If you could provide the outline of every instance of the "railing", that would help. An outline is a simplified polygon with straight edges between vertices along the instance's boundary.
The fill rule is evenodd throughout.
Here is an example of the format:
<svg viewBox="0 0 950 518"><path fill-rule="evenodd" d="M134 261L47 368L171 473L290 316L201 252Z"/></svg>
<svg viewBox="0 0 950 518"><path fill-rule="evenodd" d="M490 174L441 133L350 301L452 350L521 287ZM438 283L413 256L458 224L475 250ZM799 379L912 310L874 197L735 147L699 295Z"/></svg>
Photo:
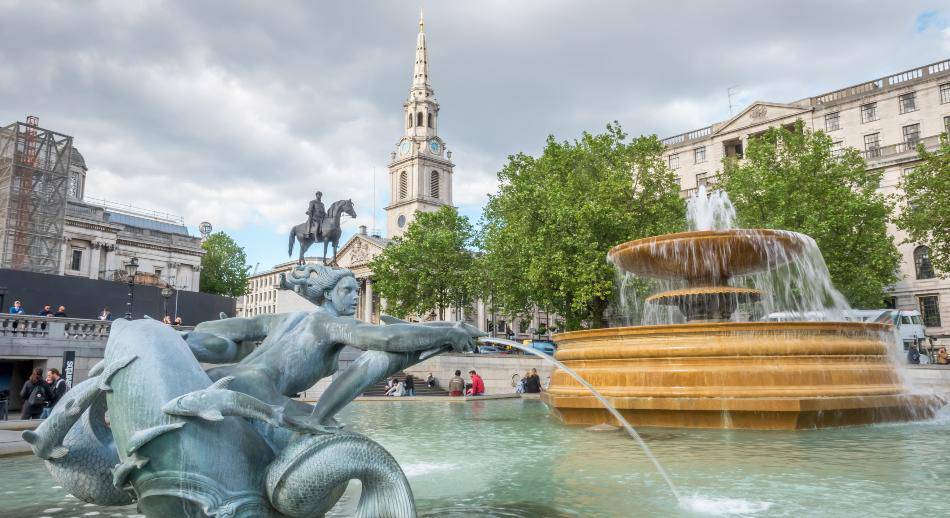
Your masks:
<svg viewBox="0 0 950 518"><path fill-rule="evenodd" d="M27 338L44 338L56 340L101 341L107 340L111 329L112 321L103 321L96 319L83 319L26 315L0 314L0 337ZM181 331L192 330L194 326L172 326L177 330Z"/></svg>
<svg viewBox="0 0 950 518"><path fill-rule="evenodd" d="M838 102L844 99L876 93L886 88L895 87L911 81L920 80L929 75L942 74L950 71L950 59L923 66L895 74L810 98L811 105L813 106Z"/></svg>
<svg viewBox="0 0 950 518"><path fill-rule="evenodd" d="M935 148L939 145L940 140L940 135L935 135L926 138L879 147L861 151L862 156L867 160L879 160L888 157L908 153L916 153L917 146L921 144L928 150Z"/></svg>
<svg viewBox="0 0 950 518"><path fill-rule="evenodd" d="M666 146L670 146L690 141L702 139L712 134L712 126L706 126L708 127L701 128L663 139L660 141Z"/></svg>

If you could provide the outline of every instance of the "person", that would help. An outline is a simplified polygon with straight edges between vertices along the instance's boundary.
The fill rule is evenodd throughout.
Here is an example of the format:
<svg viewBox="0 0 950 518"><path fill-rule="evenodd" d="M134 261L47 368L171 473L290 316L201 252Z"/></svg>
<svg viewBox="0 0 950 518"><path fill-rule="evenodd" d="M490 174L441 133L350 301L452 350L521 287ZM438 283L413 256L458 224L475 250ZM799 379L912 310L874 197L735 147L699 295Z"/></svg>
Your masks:
<svg viewBox="0 0 950 518"><path fill-rule="evenodd" d="M174 320L174 325L177 326L181 326L183 325L183 321L181 316L177 316Z"/></svg>
<svg viewBox="0 0 950 518"><path fill-rule="evenodd" d="M436 381L431 372L429 372L425 381L427 387L432 388L436 386Z"/></svg>
<svg viewBox="0 0 950 518"><path fill-rule="evenodd" d="M43 378L43 368L36 368L21 389L20 396L23 401L20 418L23 420L36 419L41 417L49 397L48 387Z"/></svg>
<svg viewBox="0 0 950 518"><path fill-rule="evenodd" d="M405 379L404 384L405 391L407 396L415 396L414 379L411 374L407 374Z"/></svg>
<svg viewBox="0 0 950 518"><path fill-rule="evenodd" d="M110 310L109 307L104 307L99 316L98 319L102 321L111 321L113 318Z"/></svg>
<svg viewBox="0 0 950 518"><path fill-rule="evenodd" d="M908 348L906 357L909 364L920 364L920 353L916 345L912 345Z"/></svg>
<svg viewBox="0 0 950 518"><path fill-rule="evenodd" d="M453 378L451 378L448 384L448 389L451 396L457 397L463 395L463 391L465 387L465 382L461 375L461 370L456 370Z"/></svg>
<svg viewBox="0 0 950 518"><path fill-rule="evenodd" d="M306 213L309 217L309 229L313 239L317 239L321 236L322 230L322 223L326 215L326 211L324 205L321 200L322 196L322 192L318 191L315 194L315 199L310 202L308 209Z"/></svg>
<svg viewBox="0 0 950 518"><path fill-rule="evenodd" d="M172 320L170 316L171 315L166 314L163 319L163 323L169 325L173 324L172 323Z"/></svg>
<svg viewBox="0 0 950 518"><path fill-rule="evenodd" d="M401 397L406 395L405 385L397 380L394 380L395 382L391 388L387 391L386 396Z"/></svg>
<svg viewBox="0 0 950 518"><path fill-rule="evenodd" d="M477 374L475 370L470 370L469 373L471 380L472 387L471 388L471 395L476 396L485 394L485 386L483 381L481 377Z"/></svg>
<svg viewBox="0 0 950 518"><path fill-rule="evenodd" d="M10 307L8 313L11 314L22 314L24 313L24 309L22 308L22 304L20 300L15 300L14 305Z"/></svg>
<svg viewBox="0 0 950 518"><path fill-rule="evenodd" d="M58 402L66 393L70 388L65 379L62 378L58 369L52 368L47 372L46 381L48 386L49 400L43 411L41 418L45 419L49 414Z"/></svg>
<svg viewBox="0 0 950 518"><path fill-rule="evenodd" d="M66 309L64 305L60 305L57 310L53 315L53 316L58 317L67 317Z"/></svg>
<svg viewBox="0 0 950 518"><path fill-rule="evenodd" d="M51 305L47 304L45 304L43 308L44 309L40 311L38 315L41 316L53 316L54 312L51 309Z"/></svg>
<svg viewBox="0 0 950 518"><path fill-rule="evenodd" d="M937 353L936 364L946 365L950 363L950 356L948 356L947 351L945 347L940 347Z"/></svg>
<svg viewBox="0 0 950 518"><path fill-rule="evenodd" d="M524 380L524 393L541 393L541 381L536 369L533 368L528 375Z"/></svg>

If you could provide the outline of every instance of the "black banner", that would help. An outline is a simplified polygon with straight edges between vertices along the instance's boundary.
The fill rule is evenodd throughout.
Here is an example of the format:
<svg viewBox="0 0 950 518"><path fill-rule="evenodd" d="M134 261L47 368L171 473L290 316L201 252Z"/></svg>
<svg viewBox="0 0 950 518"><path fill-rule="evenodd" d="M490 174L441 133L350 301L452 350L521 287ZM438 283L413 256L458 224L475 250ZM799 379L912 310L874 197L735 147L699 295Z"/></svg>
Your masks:
<svg viewBox="0 0 950 518"><path fill-rule="evenodd" d="M66 382L68 387L72 388L74 376L76 352L74 351L64 351L63 358L62 372L61 373L63 378Z"/></svg>

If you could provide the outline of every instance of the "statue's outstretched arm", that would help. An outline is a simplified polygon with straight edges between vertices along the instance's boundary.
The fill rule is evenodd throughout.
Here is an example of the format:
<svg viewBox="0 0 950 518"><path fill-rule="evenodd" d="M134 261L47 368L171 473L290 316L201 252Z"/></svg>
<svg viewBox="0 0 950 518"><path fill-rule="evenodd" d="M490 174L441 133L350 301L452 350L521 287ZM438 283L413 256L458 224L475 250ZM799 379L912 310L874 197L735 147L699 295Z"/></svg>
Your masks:
<svg viewBox="0 0 950 518"><path fill-rule="evenodd" d="M384 326L365 323L352 319L340 319L327 326L334 341L362 349L376 350L397 353L421 351L447 345L457 352L462 352L473 349L475 338L462 323L452 326L430 326L415 324L393 324Z"/></svg>
<svg viewBox="0 0 950 518"><path fill-rule="evenodd" d="M259 341L265 339L268 334L283 317L282 315L265 314L247 318L239 317L200 322L194 329L198 332L212 334L235 342L248 341Z"/></svg>

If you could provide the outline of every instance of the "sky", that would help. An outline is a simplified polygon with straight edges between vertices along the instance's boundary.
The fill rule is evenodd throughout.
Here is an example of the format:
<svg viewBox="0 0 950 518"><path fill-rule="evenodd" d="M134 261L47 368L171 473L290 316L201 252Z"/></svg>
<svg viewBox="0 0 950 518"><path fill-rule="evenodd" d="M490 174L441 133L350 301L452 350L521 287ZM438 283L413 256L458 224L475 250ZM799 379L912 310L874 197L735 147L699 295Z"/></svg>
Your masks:
<svg viewBox="0 0 950 518"><path fill-rule="evenodd" d="M755 100L790 102L950 57L950 5L936 1L665 1L661 2L526 0L432 1L356 0L345 2L280 1L0 1L0 124L38 116L41 126L73 136L89 167L85 195L181 215L195 236L202 220L227 233L246 249L249 263L263 271L285 260L289 227L302 221L314 190L323 190L325 202L351 197L359 217L344 220L344 242L361 224L385 232L389 156L403 132L403 104L410 88L419 10L424 7L431 82L441 107L439 133L454 154L454 205L476 222L498 173L511 153L539 153L548 134L569 141L585 131L598 132L615 119L630 135L655 134L666 137L730 118L729 89L735 114Z"/></svg>

